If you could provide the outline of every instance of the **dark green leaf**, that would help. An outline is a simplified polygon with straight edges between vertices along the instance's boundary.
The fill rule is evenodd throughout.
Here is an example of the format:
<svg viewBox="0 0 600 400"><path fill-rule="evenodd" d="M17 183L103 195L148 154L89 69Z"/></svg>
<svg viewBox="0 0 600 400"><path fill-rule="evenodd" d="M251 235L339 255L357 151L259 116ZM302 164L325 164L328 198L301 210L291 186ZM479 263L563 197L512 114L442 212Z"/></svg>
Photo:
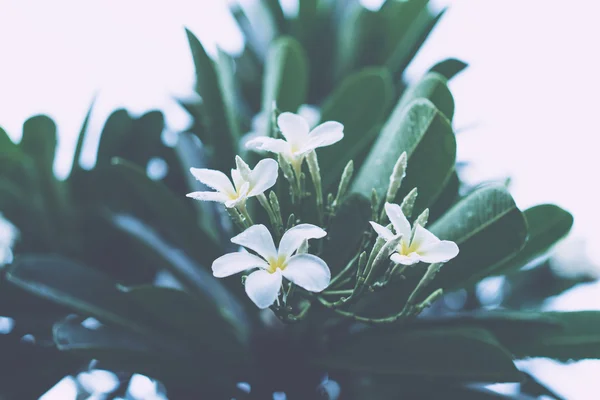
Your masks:
<svg viewBox="0 0 600 400"><path fill-rule="evenodd" d="M443 266L431 285L436 288L455 289L471 283L474 276L479 278L495 264L510 257L523 248L527 233L527 228L525 218L516 205L511 195L501 186L489 186L478 190L468 196L457 204L431 226L430 230L439 238L456 242L460 248L460 252L458 256Z"/></svg>
<svg viewBox="0 0 600 400"><path fill-rule="evenodd" d="M438 63L431 68L430 71L438 73L445 77L448 81L458 74L468 67L467 63L458 59L452 58L448 58Z"/></svg>
<svg viewBox="0 0 600 400"><path fill-rule="evenodd" d="M121 159L114 159L112 165L103 171L105 182L111 182L113 186L119 184L120 189L129 193L128 201L136 204L135 211L139 211L140 208L146 211L151 222L168 234L168 239L180 246L190 255L198 259L205 265L210 265L215 258L222 253L218 245L213 241L211 236L203 232L196 220L190 205L184 202L192 200L177 196L160 182L151 180L141 168ZM126 208L130 207L130 202Z"/></svg>
<svg viewBox="0 0 600 400"><path fill-rule="evenodd" d="M481 381L486 382L513 382L520 381L522 376L515 366L510 355L488 331L481 329L436 329L412 331L403 333L390 331L383 329L370 329L350 336L334 346L330 354L318 361L317 363L335 371L364 372L402 376L423 377L438 379L449 379L467 382Z"/></svg>
<svg viewBox="0 0 600 400"><path fill-rule="evenodd" d="M550 204L543 204L527 209L523 213L527 222L528 230L528 237L524 248L512 257L494 268L493 274L503 274L513 272L523 266L534 260L538 259L550 250L557 242L568 234L573 224L573 218L570 213L557 206Z"/></svg>
<svg viewBox="0 0 600 400"><path fill-rule="evenodd" d="M122 147L130 138L133 130L133 120L127 111L123 109L118 109L111 114L106 121L102 131L97 154L97 165L100 166L109 164L112 157L119 155Z"/></svg>
<svg viewBox="0 0 600 400"><path fill-rule="evenodd" d="M156 271L165 269L172 273L186 289L190 293L202 300L209 298L221 309L225 309L229 313L233 314L240 324L244 324L247 319L239 303L223 286L222 281L217 280L204 268L180 250L167 242L154 230L139 220L129 215L106 213L105 217L111 224L121 232L126 234L128 239L132 239L130 246L134 247L138 259L148 268ZM236 288L242 289L238 282L233 282Z"/></svg>
<svg viewBox="0 0 600 400"><path fill-rule="evenodd" d="M351 75L342 82L325 102L322 109L322 121L337 121L344 124L344 138L334 145L322 148L317 151L323 178L324 189L327 190L332 184L338 180L342 171L349 159L354 159L356 165L358 158L362 158L379 131L374 129L386 114L392 97L393 87L389 73L384 68L366 68L361 71Z"/></svg>
<svg viewBox="0 0 600 400"><path fill-rule="evenodd" d="M600 358L600 311L581 311L579 312L548 312L543 314L560 322L564 329L547 331L542 334L533 336L509 335L499 339L517 358L536 357L545 357L557 359L563 361Z"/></svg>
<svg viewBox="0 0 600 400"><path fill-rule="evenodd" d="M398 105L386 123L381 133L358 174L352 187L353 192L368 195L374 187L380 198L385 198L390 176L394 166L402 152L406 151L408 156L407 175L397 198L401 200L412 188L417 187L419 193L415 207L415 214L431 204L439 196L445 183L452 173L456 155L456 142L449 121L427 100L421 99L413 102L405 108Z"/></svg>
<svg viewBox="0 0 600 400"><path fill-rule="evenodd" d="M149 286L139 286L127 290L128 296L142 308L162 323L166 332L173 333L192 341L194 346L203 347L208 346L222 353L222 355L229 354L241 361L243 357L243 345L247 343L248 328L242 320L236 318L229 309L221 307L208 298L200 299L189 295L184 291L168 288Z"/></svg>
<svg viewBox="0 0 600 400"><path fill-rule="evenodd" d="M408 4L414 3L417 13L406 24L408 27L387 59L385 64L390 70L395 78L400 79L405 69L414 57L446 11L446 8L433 16L427 6L426 8L426 1L409 1ZM387 4L399 3L403 2L394 1ZM393 18L389 23L394 24Z"/></svg>
<svg viewBox="0 0 600 400"><path fill-rule="evenodd" d="M101 321L112 323L143 334L148 334L147 318L136 305L129 301L124 293L118 289L115 282L107 276L98 271L59 256L32 256L19 256L13 264L9 266L6 275L7 280L18 287L37 296L85 315L93 316Z"/></svg>
<svg viewBox="0 0 600 400"><path fill-rule="evenodd" d="M353 194L347 198L331 221L327 230L327 235L322 255L321 256L327 263L331 270L333 275L340 271L344 266L357 252L364 236L364 231L370 228L368 222L371 217L370 201L360 195Z"/></svg>
<svg viewBox="0 0 600 400"><path fill-rule="evenodd" d="M222 59L218 66L209 58L202 45L192 32L186 29L187 35L193 58L196 72L196 90L202 98L204 108L206 112L208 130L211 136L207 144L213 147L216 153L215 162L215 167L226 172L234 163L234 157L237 152L237 144L240 135L238 124L231 106L227 101L236 95L226 92L231 90L231 82L233 82L231 66Z"/></svg>
<svg viewBox="0 0 600 400"><path fill-rule="evenodd" d="M0 127L0 153L11 152L20 151L18 147L12 140L4 129Z"/></svg>
<svg viewBox="0 0 600 400"><path fill-rule="evenodd" d="M61 353L52 345L41 343L32 343L21 340L22 335L18 335L13 333L0 335L0 351L3 356L3 361L0 365L0 397L4 400L36 399L43 398L43 394L50 389L65 376L76 372L77 368L81 367L81 362L66 354Z"/></svg>
<svg viewBox="0 0 600 400"><path fill-rule="evenodd" d="M441 75L434 72L429 72L419 81L414 85L409 87L403 94L396 108L406 108L410 103L416 99L422 98L427 99L433 103L436 108L440 111L451 121L454 114L454 101L451 93L447 85L447 79Z"/></svg>
<svg viewBox="0 0 600 400"><path fill-rule="evenodd" d="M156 341L146 336L118 329L107 324L96 329L88 329L73 319L68 319L54 324L53 334L55 343L59 350L82 360L97 359L98 363L97 367L117 371L141 373L160 380L166 385L189 385L189 389L196 385L200 385L204 391L224 395L234 383L231 370L225 369L223 365L225 360L219 357L220 353L211 351L208 347L204 352L193 352L174 342Z"/></svg>
<svg viewBox="0 0 600 400"><path fill-rule="evenodd" d="M305 102L308 85L308 62L304 50L298 41L290 37L281 37L272 42L270 46L266 62L263 86L262 109L268 115L272 113L274 101L279 111L297 112L299 106ZM270 136L270 130L263 133Z"/></svg>
<svg viewBox="0 0 600 400"><path fill-rule="evenodd" d="M71 174L80 167L79 165L86 135L91 114L95 103L96 97L94 97L86 115L79 133L72 164L71 169Z"/></svg>
<svg viewBox="0 0 600 400"><path fill-rule="evenodd" d="M30 118L23 124L23 135L20 144L22 150L34 159L39 170L43 170L52 171L57 141L56 125L52 119L44 115L39 115Z"/></svg>

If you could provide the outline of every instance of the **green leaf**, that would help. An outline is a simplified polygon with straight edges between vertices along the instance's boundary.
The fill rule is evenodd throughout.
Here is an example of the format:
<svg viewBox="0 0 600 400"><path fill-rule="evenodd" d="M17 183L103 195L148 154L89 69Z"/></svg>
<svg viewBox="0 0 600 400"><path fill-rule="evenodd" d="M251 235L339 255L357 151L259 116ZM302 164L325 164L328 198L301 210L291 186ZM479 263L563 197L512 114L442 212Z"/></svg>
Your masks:
<svg viewBox="0 0 600 400"><path fill-rule="evenodd" d="M13 331L9 334L0 334L0 351L3 356L3 361L0 365L0 398L7 400L28 399L39 399L60 380L81 368L81 361L60 352L54 346L46 344L45 340L34 343L22 340L23 335Z"/></svg>
<svg viewBox="0 0 600 400"><path fill-rule="evenodd" d="M56 125L52 119L44 115L37 115L26 120L23 126L23 135L20 144L21 149L35 160L38 170L52 171L57 141Z"/></svg>
<svg viewBox="0 0 600 400"><path fill-rule="evenodd" d="M88 127L89 122L93 108L95 103L96 97L94 96L87 113L85 117L81 128L79 133L74 155L71 168L71 174L76 170L80 168L80 161L84 143Z"/></svg>
<svg viewBox="0 0 600 400"><path fill-rule="evenodd" d="M118 289L114 281L107 276L96 270L62 257L56 256L31 256L19 256L13 264L7 267L6 279L13 284L22 289L46 300L71 309L84 315L92 316L104 322L113 323L139 333L148 334L144 316L140 309L130 302L122 291Z"/></svg>
<svg viewBox="0 0 600 400"><path fill-rule="evenodd" d="M395 332L382 329L369 329L350 336L335 345L328 355L316 363L335 371L381 374L398 376L425 377L432 379L449 379L467 382L519 382L522 376L514 364L510 355L488 331L481 329L435 329L404 332Z"/></svg>
<svg viewBox="0 0 600 400"><path fill-rule="evenodd" d="M395 78L400 79L404 70L422 46L423 44L445 13L446 9L441 10L438 14L433 15L427 6L427 1L415 1L401 2L397 1L387 2L386 4L406 3L413 6L412 15L407 13L397 18L406 18L401 38L386 60L385 65L392 73ZM392 17L387 24L392 24L401 25L396 23ZM386 12L386 8L382 8L382 12ZM404 13L400 8L399 12ZM395 30L401 28L391 28Z"/></svg>
<svg viewBox="0 0 600 400"><path fill-rule="evenodd" d="M543 314L560 322L563 328L559 330L550 330L538 335L533 336L507 335L499 340L518 358L535 357L546 357L564 361L585 359L600 358L600 311L581 311L579 312L547 312Z"/></svg>
<svg viewBox="0 0 600 400"><path fill-rule="evenodd" d="M403 94L396 108L402 108L406 107L414 100L421 98L430 100L438 110L439 110L451 121L454 114L454 101L451 93L447 85L447 79L438 73L433 72L429 72L418 82L414 85L408 88Z"/></svg>
<svg viewBox="0 0 600 400"><path fill-rule="evenodd" d="M118 109L111 114L106 121L102 130L97 155L96 165L99 166L108 165L113 157L119 155L122 147L130 138L133 130L133 123L134 121L127 111L123 109Z"/></svg>
<svg viewBox="0 0 600 400"><path fill-rule="evenodd" d="M322 108L321 121L338 121L344 125L344 138L336 144L318 150L320 167L322 174L324 190L327 191L340 177L342 171L349 159L354 159L356 167L359 158L362 158L379 131L375 129L385 116L392 98L393 87L390 75L384 68L366 68L361 71L351 75L342 82L325 102Z"/></svg>
<svg viewBox="0 0 600 400"><path fill-rule="evenodd" d="M273 109L274 102L279 110L283 112L287 111L296 113L300 105L305 102L308 86L308 61L304 50L299 42L291 37L280 37L271 43L266 61L263 86L262 107L263 112L270 116ZM270 129L263 134L270 136Z"/></svg>
<svg viewBox="0 0 600 400"><path fill-rule="evenodd" d="M454 77L468 67L467 63L461 60L453 58L448 58L434 65L429 71L438 73L443 76L448 80L452 79Z"/></svg>
<svg viewBox="0 0 600 400"><path fill-rule="evenodd" d="M212 237L204 232L196 220L190 205L185 203L187 199L176 195L161 182L151 180L141 168L125 160L116 158L111 166L102 171L104 182L112 182L112 186L119 185L121 198L124 192L128 194L125 211L131 211L131 203L135 204L133 210L136 214L144 210L147 212L147 220L160 228L171 242L180 246L190 255L197 259L206 266L210 265L214 259L222 253L219 245L213 241ZM117 207L116 211L120 211Z"/></svg>
<svg viewBox="0 0 600 400"><path fill-rule="evenodd" d="M532 338L548 332L556 332L562 330L563 326L562 322L551 314L542 312L494 310L496 311L479 311L459 313L445 316L427 317L417 319L409 323L404 327L399 329L418 329L434 328L438 329L457 328L480 328L485 329L490 332L501 342L506 338L512 337L515 332L519 332L519 336L523 337Z"/></svg>
<svg viewBox="0 0 600 400"><path fill-rule="evenodd" d="M221 307L208 298L200 299L189 295L183 291L175 289L151 286L139 286L127 290L127 295L144 310L161 322L164 327L165 331L190 340L195 347L202 347L209 346L214 350L218 350L222 355L229 354L233 359L237 358L241 361L244 355L242 346L248 342L248 328L241 319L236 318L228 308Z"/></svg>
<svg viewBox="0 0 600 400"><path fill-rule="evenodd" d="M14 143L5 130L1 127L0 128L0 153L15 152L16 152L20 151L19 147Z"/></svg>
<svg viewBox="0 0 600 400"><path fill-rule="evenodd" d="M453 171L444 185L442 190L435 202L430 207L430 213L429 220L432 222L436 220L446 212L459 198L460 181L456 171Z"/></svg>
<svg viewBox="0 0 600 400"><path fill-rule="evenodd" d="M568 234L573 224L573 217L570 213L555 205L549 204L544 204L535 206L524 211L524 215L527 222L528 230L528 237L524 248L508 260L504 261L493 269L493 274L504 274L513 272L522 267L546 254L555 244Z"/></svg>
<svg viewBox="0 0 600 400"><path fill-rule="evenodd" d="M396 199L401 199L416 186L419 191L415 207L415 214L431 204L440 194L445 183L453 172L456 155L456 142L449 121L427 100L421 99L413 102L405 108L399 104L389 118L356 177L352 187L353 192L369 195L372 189L376 190L380 198L385 198L390 176L394 166L402 152L406 151L408 156L407 174Z"/></svg>
<svg viewBox="0 0 600 400"><path fill-rule="evenodd" d="M345 264L356 254L364 235L365 230L369 229L369 221L371 217L370 201L361 195L353 194L348 197L342 204L339 210L330 222L321 258L326 261L331 271L333 276L343 268Z"/></svg>
<svg viewBox="0 0 600 400"><path fill-rule="evenodd" d="M516 205L512 197L503 186L490 186L475 191L458 203L430 227L431 232L441 239L454 241L458 244L460 251L458 256L443 266L431 285L432 288L455 289L470 284L474 276L479 277L483 275L495 264L511 257L523 248L527 234L527 225L523 215Z"/></svg>
<svg viewBox="0 0 600 400"><path fill-rule="evenodd" d="M223 364L231 359L220 358L221 354L208 348L203 352L193 352L178 343L170 341L157 341L143 335L118 329L113 326L105 325L93 330L83 326L74 318L55 323L53 330L53 339L59 350L83 361L98 359L97 368L134 373L141 373L160 380L167 386L185 386L190 390L199 385L206 391L224 396L234 383L232 369L227 370Z"/></svg>
<svg viewBox="0 0 600 400"><path fill-rule="evenodd" d="M214 148L216 155L214 162L217 169L227 172L234 164L234 158L237 151L237 145L240 135L239 128L232 105L227 102L235 98L235 94L230 93L233 80L231 65L222 57L217 67L206 53L202 45L192 32L186 28L186 32L191 50L196 72L196 90L202 98L204 110L206 111L208 130L211 135L210 139L206 144Z"/></svg>

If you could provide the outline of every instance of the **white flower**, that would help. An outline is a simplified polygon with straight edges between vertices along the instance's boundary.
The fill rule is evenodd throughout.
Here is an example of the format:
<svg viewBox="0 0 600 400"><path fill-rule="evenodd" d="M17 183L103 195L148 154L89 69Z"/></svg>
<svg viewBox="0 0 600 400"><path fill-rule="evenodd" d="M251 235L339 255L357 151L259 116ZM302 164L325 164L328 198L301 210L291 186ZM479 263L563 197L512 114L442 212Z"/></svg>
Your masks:
<svg viewBox="0 0 600 400"><path fill-rule="evenodd" d="M271 113L265 111L261 111L252 118L251 125L251 130L242 136L241 143L242 148L245 148L248 142L256 138L263 137L267 134L269 119L271 117ZM310 129L314 128L320 119L320 111L318 107L311 105L303 104L298 109L297 114L305 119L309 125Z"/></svg>
<svg viewBox="0 0 600 400"><path fill-rule="evenodd" d="M453 241L440 240L431 232L419 225L415 227L414 237L411 238L411 225L404 215L400 206L396 204L386 203L385 208L386 213L394 228L396 235L401 235L402 238L396 252L391 255L391 260L398 264L411 265L419 262L432 263L445 262L457 256L459 252L458 246ZM389 229L375 222L370 221L372 226L379 236L388 241L395 236Z"/></svg>
<svg viewBox="0 0 600 400"><path fill-rule="evenodd" d="M250 299L261 309L267 308L275 302L282 285L282 277L311 292L319 292L325 289L329 284L331 276L330 271L326 263L317 256L309 254L298 254L297 250L305 240L324 237L327 233L322 229L312 224L300 224L285 232L279 244L279 249L276 248L269 230L263 225L254 225L230 240L234 243L256 252L259 256L254 255L247 252L239 252L226 254L213 261L212 268L214 277L223 278L253 268L259 268L246 277L245 290Z"/></svg>
<svg viewBox="0 0 600 400"><path fill-rule="evenodd" d="M7 263L11 262L13 257L12 248L19 235L19 231L12 223L5 219L0 212L0 265L3 265Z"/></svg>
<svg viewBox="0 0 600 400"><path fill-rule="evenodd" d="M187 194L187 197L199 200L208 201L214 201L224 203L226 207L231 208L239 205L243 206L247 198L256 196L261 194L274 185L277 179L278 173L278 165L276 161L272 159L265 159L258 162L255 168L252 171L245 162L239 157L236 157L237 169L232 169L231 173L233 184L225 174L216 170L195 168L191 168L190 171L197 180L216 190L215 192L205 191L198 191Z"/></svg>
<svg viewBox="0 0 600 400"><path fill-rule="evenodd" d="M298 171L306 155L317 148L331 145L337 142L343 138L343 126L340 122L328 121L323 123L311 130L307 121L299 115L287 112L278 115L277 124L286 140L267 137L260 137L250 140L246 145L247 148L261 151L267 151L279 154Z"/></svg>

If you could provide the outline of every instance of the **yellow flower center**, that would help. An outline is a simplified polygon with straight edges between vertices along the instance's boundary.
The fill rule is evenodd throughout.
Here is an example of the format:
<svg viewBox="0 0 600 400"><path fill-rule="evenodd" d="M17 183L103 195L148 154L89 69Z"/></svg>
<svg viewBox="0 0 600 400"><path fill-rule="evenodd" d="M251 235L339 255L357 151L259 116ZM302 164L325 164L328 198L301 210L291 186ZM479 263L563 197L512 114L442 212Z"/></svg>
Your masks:
<svg viewBox="0 0 600 400"><path fill-rule="evenodd" d="M270 258L269 257L268 263L269 261L269 266L267 270L270 274L275 273L278 268L283 271L285 269L287 262L286 257L283 255L276 257Z"/></svg>

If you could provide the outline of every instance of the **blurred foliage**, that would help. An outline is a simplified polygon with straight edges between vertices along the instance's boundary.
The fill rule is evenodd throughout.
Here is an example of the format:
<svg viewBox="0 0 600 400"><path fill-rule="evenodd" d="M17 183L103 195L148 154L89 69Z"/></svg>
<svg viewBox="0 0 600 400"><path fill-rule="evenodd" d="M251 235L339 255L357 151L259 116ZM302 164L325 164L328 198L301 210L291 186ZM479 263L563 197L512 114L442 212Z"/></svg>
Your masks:
<svg viewBox="0 0 600 400"><path fill-rule="evenodd" d="M65 181L51 174L56 148L56 126L50 118L36 115L24 122L21 142L16 144L0 129L0 211L22 231L14 262L0 270L0 314L16 320L12 333L0 336L3 357L1 399L37 398L63 376L86 369L92 359L99 368L146 374L165 383L170 399L207 398L270 398L273 391L285 391L289 399L327 399L319 388L325 375L341 384L343 399L438 398L484 399L505 398L472 383L521 382L523 393L550 393L515 367L515 358L543 356L564 360L600 357L600 312L545 313L538 310L542 300L580 282L560 278L539 260L571 229L572 215L554 205L540 205L521 212L503 185L489 185L467 190L456 172L456 143L452 126L454 101L446 83L468 66L462 60L441 60L419 81L408 87L401 75L444 12L433 12L425 0L387 0L379 11L364 10L356 1L301 0L298 16L286 18L277 0L265 0L233 11L246 37L247 47L237 58L221 52L213 61L191 31L186 31L196 69L196 90L203 99L200 103L181 102L195 120L173 148L162 141L164 116L156 110L137 117L122 109L111 114L103 128L95 168L86 171L79 164L90 113L81 130L71 174ZM216 206L190 202L183 196L195 188L187 169L202 166L228 171L233 165L242 131L249 131L252 117L261 111L271 114L274 102L280 111L296 111L301 104L319 105L323 121L336 119L345 125L345 139L338 145L319 150L326 193L334 189L348 159L353 159L357 173L349 195L334 221L322 255L336 274L352 256L350 243L358 246L370 215L368 198L373 187L380 196L398 156L406 150L410 165L400 199L414 186L420 193L414 215L429 206L432 233L460 244L461 254L442 268L431 287L469 292L463 312L450 311L441 300L420 318L382 327L350 322L315 304L308 319L285 327L268 314L260 313L245 297L237 279L218 281L210 274L210 263L229 248L232 229ZM424 271L418 267L352 307L383 316L403 304ZM485 312L473 294L475 285L484 278L502 275L512 284L503 309ZM149 161L160 158L169 166L165 176L156 180L145 174ZM179 289L153 285L156 273L167 270L179 283ZM235 388L238 381L251 382L252 391L248 396ZM80 323L90 316L102 323L93 330ZM20 339L33 334L35 345Z"/></svg>

